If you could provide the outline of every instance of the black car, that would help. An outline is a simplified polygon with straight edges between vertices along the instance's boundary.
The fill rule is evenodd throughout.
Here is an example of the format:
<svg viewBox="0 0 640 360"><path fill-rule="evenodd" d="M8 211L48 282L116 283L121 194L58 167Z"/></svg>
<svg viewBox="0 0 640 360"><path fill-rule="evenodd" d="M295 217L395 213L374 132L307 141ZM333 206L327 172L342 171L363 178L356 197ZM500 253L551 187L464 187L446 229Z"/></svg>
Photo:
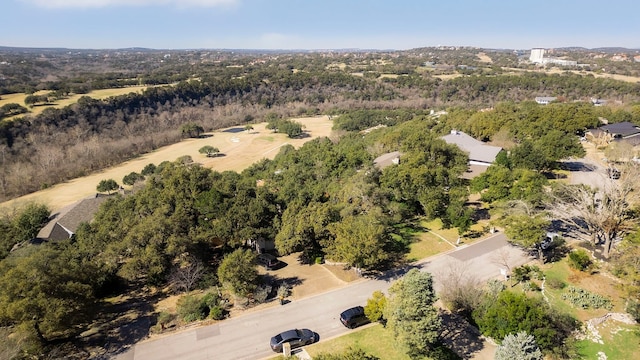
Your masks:
<svg viewBox="0 0 640 360"><path fill-rule="evenodd" d="M343 325L348 328L352 329L365 324L369 323L370 321L366 316L364 312L364 308L361 306L357 306L343 311L340 315L340 320Z"/></svg>
<svg viewBox="0 0 640 360"><path fill-rule="evenodd" d="M271 338L270 345L273 351L278 352L282 352L283 344L289 343L292 349L306 345L311 344L315 341L315 333L308 329L293 329L281 333Z"/></svg>
<svg viewBox="0 0 640 360"><path fill-rule="evenodd" d="M274 255L266 253L262 253L257 256L257 262L264 267L269 270L276 268L279 264L280 263L279 261Z"/></svg>

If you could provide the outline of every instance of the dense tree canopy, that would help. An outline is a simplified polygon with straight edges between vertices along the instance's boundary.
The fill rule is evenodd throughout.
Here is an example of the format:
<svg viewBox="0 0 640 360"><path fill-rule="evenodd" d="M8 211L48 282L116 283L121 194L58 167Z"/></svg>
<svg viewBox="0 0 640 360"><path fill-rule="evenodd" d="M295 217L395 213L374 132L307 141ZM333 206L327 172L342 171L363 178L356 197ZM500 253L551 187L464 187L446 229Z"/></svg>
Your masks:
<svg viewBox="0 0 640 360"><path fill-rule="evenodd" d="M393 284L389 290L390 296L386 305L385 312L388 327L393 331L396 338L410 356L414 357L427 355L437 341L441 331L442 321L439 316L437 308L433 305L437 298L433 286L433 279L431 274L413 269Z"/></svg>

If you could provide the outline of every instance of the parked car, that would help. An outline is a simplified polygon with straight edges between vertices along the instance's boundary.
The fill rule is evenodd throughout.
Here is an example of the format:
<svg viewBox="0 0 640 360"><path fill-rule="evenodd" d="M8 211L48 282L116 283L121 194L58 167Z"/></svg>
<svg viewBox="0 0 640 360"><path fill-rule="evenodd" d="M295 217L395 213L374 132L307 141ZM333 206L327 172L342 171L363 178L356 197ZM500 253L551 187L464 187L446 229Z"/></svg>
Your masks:
<svg viewBox="0 0 640 360"><path fill-rule="evenodd" d="M257 256L257 263L263 266L267 269L270 270L278 266L280 262L274 255L266 253L262 253Z"/></svg>
<svg viewBox="0 0 640 360"><path fill-rule="evenodd" d="M340 315L340 320L343 325L348 328L352 329L365 324L369 323L370 321L366 316L364 312L364 308L361 306L357 306L343 311Z"/></svg>
<svg viewBox="0 0 640 360"><path fill-rule="evenodd" d="M271 338L270 345L273 351L278 352L282 352L283 345L286 343L289 343L292 349L295 348L314 343L315 341L315 333L308 329L294 329L285 331Z"/></svg>

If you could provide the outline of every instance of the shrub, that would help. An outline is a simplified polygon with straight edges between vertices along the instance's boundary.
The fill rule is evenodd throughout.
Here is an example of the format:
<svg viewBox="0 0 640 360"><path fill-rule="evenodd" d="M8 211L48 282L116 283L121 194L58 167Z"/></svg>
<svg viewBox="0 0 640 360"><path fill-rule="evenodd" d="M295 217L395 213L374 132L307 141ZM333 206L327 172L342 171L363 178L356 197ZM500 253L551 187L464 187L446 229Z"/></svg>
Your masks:
<svg viewBox="0 0 640 360"><path fill-rule="evenodd" d="M206 308L201 300L194 296L190 295L187 295L180 298L177 303L177 310L178 314L183 321L187 323L204 319L206 316Z"/></svg>
<svg viewBox="0 0 640 360"><path fill-rule="evenodd" d="M580 308L585 309L591 308L596 309L600 308L611 309L612 305L611 300L602 296L598 294L592 293L585 290L573 286L569 286L566 292L562 294L562 299L569 301L573 305Z"/></svg>
<svg viewBox="0 0 640 360"><path fill-rule="evenodd" d="M566 287L566 283L559 279L555 278L550 278L546 281L547 287L548 285L551 289L555 289L557 290L562 289Z"/></svg>
<svg viewBox="0 0 640 360"><path fill-rule="evenodd" d="M225 318L227 311L221 306L214 306L209 309L209 318L216 320L221 320Z"/></svg>
<svg viewBox="0 0 640 360"><path fill-rule="evenodd" d="M539 291L541 290L539 286L536 283L529 281L525 282L522 285L524 291Z"/></svg>
<svg viewBox="0 0 640 360"><path fill-rule="evenodd" d="M160 326L161 330L165 330L170 322L174 320L174 315L164 311L163 311L159 313L157 318L157 322Z"/></svg>
<svg viewBox="0 0 640 360"><path fill-rule="evenodd" d="M640 322L640 301L631 299L627 302L626 306L625 311L633 317L636 321L636 322Z"/></svg>
<svg viewBox="0 0 640 360"><path fill-rule="evenodd" d="M568 259L570 267L571 267L580 271L586 271L592 266L592 262L590 256L586 250L582 249L573 250L569 255Z"/></svg>
<svg viewBox="0 0 640 360"><path fill-rule="evenodd" d="M264 303L268 298L272 290L272 286L268 285L260 285L256 290L254 294L254 300L259 303Z"/></svg>
<svg viewBox="0 0 640 360"><path fill-rule="evenodd" d="M364 308L364 312L366 316L370 321L374 322L383 320L383 316L384 310L386 306L387 300L386 296L380 291L376 291L372 293L372 297L367 300L367 304Z"/></svg>

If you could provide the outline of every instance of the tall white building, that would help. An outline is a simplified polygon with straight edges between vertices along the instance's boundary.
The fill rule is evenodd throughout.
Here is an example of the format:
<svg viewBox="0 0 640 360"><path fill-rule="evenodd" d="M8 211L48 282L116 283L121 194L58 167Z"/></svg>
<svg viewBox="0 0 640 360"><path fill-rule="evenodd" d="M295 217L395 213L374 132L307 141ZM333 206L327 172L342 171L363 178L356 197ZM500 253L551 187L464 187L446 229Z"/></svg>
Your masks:
<svg viewBox="0 0 640 360"><path fill-rule="evenodd" d="M545 49L541 48L533 48L532 50L531 48L530 61L533 63L542 63L544 57Z"/></svg>

